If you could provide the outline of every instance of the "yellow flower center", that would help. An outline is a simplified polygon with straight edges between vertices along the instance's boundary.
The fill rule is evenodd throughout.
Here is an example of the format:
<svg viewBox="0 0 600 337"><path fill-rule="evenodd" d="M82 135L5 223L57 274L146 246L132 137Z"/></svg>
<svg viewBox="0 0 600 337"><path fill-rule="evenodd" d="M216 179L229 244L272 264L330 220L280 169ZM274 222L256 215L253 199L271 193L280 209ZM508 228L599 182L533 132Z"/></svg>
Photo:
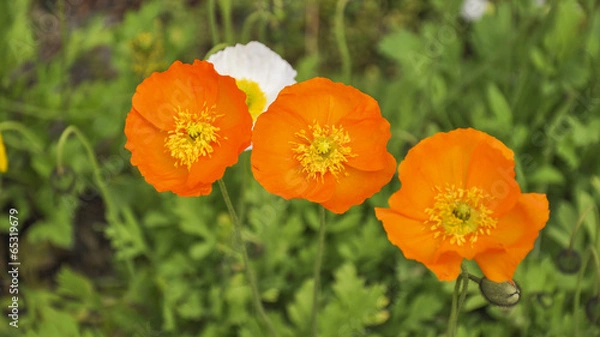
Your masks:
<svg viewBox="0 0 600 337"><path fill-rule="evenodd" d="M191 167L201 156L210 156L214 151L213 144L220 145L218 132L220 128L213 125L214 121L221 116L214 113L214 106L209 108L205 105L200 113L191 113L178 107L174 116L175 124L175 129L168 131L169 136L165 138L165 146L170 154L175 160L175 167L186 166L189 171Z"/></svg>
<svg viewBox="0 0 600 337"><path fill-rule="evenodd" d="M482 190L475 187L468 189L458 188L454 186L448 186L442 189L436 185L435 190L438 192L434 199L434 207L424 210L429 217L425 224L428 228L434 232L434 239L440 236L444 239L449 238L451 244L455 244L461 246L468 241L472 244L476 242L479 235L490 235L492 229L496 228L497 220L491 216L492 212L487 206L493 197Z"/></svg>
<svg viewBox="0 0 600 337"><path fill-rule="evenodd" d="M267 101L266 94L262 91L260 87L256 82L246 79L241 79L236 81L238 88L243 91L246 95L246 103L253 120L254 122L258 116L263 112L266 106Z"/></svg>
<svg viewBox="0 0 600 337"><path fill-rule="evenodd" d="M341 127L327 125L322 128L316 121L309 128L309 133L302 129L294 135L302 140L299 142L291 142L296 146L291 150L296 154L294 158L299 161L302 167L302 172L307 173L310 179L320 179L323 181L325 174L329 172L337 178L339 174L346 174L344 163L348 161L348 158L355 157L349 145L351 139L347 132Z"/></svg>

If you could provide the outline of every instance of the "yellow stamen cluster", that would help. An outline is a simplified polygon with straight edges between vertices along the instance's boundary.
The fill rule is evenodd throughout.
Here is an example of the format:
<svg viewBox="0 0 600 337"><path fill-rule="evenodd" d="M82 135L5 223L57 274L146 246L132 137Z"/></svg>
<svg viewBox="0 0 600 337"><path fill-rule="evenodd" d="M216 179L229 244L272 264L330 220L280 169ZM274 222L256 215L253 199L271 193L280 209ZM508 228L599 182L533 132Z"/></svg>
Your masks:
<svg viewBox="0 0 600 337"><path fill-rule="evenodd" d="M175 124L174 130L168 131L169 136L165 138L165 146L170 154L175 160L175 167L186 166L189 171L191 167L201 156L210 156L214 151L213 144L220 145L218 132L220 128L213 125L214 121L221 115L215 115L214 106L209 108L205 105L199 113L191 113L186 109L185 111L178 107L174 116Z"/></svg>
<svg viewBox="0 0 600 337"><path fill-rule="evenodd" d="M337 178L339 174L345 173L345 168L344 163L348 162L348 158L355 157L349 144L351 140L349 135L341 126L327 125L322 127L315 121L309 128L309 132L303 129L295 133L295 136L302 140L299 142L292 142L296 146L291 150L296 154L295 158L299 161L302 167L302 171L307 174L309 179L320 179L322 182L326 173L330 173Z"/></svg>
<svg viewBox="0 0 600 337"><path fill-rule="evenodd" d="M425 210L429 218L425 223L426 227L433 231L435 239L442 236L442 239L450 238L450 244L455 244L461 246L467 241L473 244L477 241L479 235L490 235L492 229L496 228L497 220L490 215L493 213L487 206L494 197L486 193L481 189L474 187L467 189L459 188L453 185L442 188L438 186L435 187L437 194L434 199L434 206Z"/></svg>
<svg viewBox="0 0 600 337"><path fill-rule="evenodd" d="M240 90L242 90L246 95L246 104L252 117L253 121L264 111L266 106L267 100L266 94L261 90L260 86L256 82L246 79L241 79L236 81L236 84Z"/></svg>

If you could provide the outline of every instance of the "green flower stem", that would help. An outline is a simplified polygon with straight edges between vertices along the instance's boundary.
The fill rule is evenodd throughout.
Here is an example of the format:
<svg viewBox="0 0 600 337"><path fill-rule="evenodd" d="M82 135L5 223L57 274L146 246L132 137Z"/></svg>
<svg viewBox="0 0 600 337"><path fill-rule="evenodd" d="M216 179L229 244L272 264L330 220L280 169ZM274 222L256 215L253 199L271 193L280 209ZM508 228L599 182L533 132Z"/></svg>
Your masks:
<svg viewBox="0 0 600 337"><path fill-rule="evenodd" d="M221 50L225 49L228 45L227 43L217 43L219 44L214 44L212 48L206 53L203 59L205 60L207 59L213 54Z"/></svg>
<svg viewBox="0 0 600 337"><path fill-rule="evenodd" d="M258 28L258 32L259 40L263 41L267 38L265 36L267 27L272 15L271 13L262 9L258 9L246 17L243 24L242 28L241 37L240 41L247 41L251 40L251 35L253 26L256 25ZM268 3L263 6L268 7ZM277 19L273 17L274 21Z"/></svg>
<svg viewBox="0 0 600 337"><path fill-rule="evenodd" d="M271 321L267 315L261 301L255 276L250 266L248 254L242 236L242 225L236 213L231 200L227 191L226 185L221 178L218 182L221 192L231 218L234 224L234 234L238 245L242 254L246 275L251 288L255 307L273 337L277 337L278 335Z"/></svg>
<svg viewBox="0 0 600 337"><path fill-rule="evenodd" d="M318 302L320 286L320 272L322 264L324 245L326 229L325 212L325 208L322 206L320 206L319 214L320 216L320 225L318 233L318 240L317 253L314 267L313 280L314 278L313 298L313 302L311 318L312 336L315 337L318 335L317 323L318 311Z"/></svg>
<svg viewBox="0 0 600 337"><path fill-rule="evenodd" d="M219 42L219 33L218 28L216 22L216 0L209 0L208 5L208 9L209 23L211 35L212 43L213 45L217 45Z"/></svg>
<svg viewBox="0 0 600 337"><path fill-rule="evenodd" d="M469 273L468 276L469 279L474 282L478 284L481 282L481 278L478 277Z"/></svg>
<svg viewBox="0 0 600 337"><path fill-rule="evenodd" d="M569 251L571 251L573 246L575 236L578 230L585 219L587 215L594 207L593 203L592 205L591 205L587 208L584 211L580 216L571 234L571 235L569 243Z"/></svg>
<svg viewBox="0 0 600 337"><path fill-rule="evenodd" d="M456 333L458 317L460 311L463 304L465 300L468 289L469 280L471 276L468 272L464 260L461 266L461 273L458 277L455 284L452 300L451 312L450 315L447 332L447 337L454 337Z"/></svg>
<svg viewBox="0 0 600 337"><path fill-rule="evenodd" d="M227 43L231 44L235 42L234 35L233 25L232 20L232 0L220 0L218 2L221 12L221 16L224 24L225 40Z"/></svg>
<svg viewBox="0 0 600 337"><path fill-rule="evenodd" d="M589 251L587 251L582 260L582 264L579 271L576 283L576 287L574 297L573 305L574 323L574 337L580 337L579 330L579 320L580 320L578 312L579 312L580 306L581 283L583 276L585 270L590 257Z"/></svg>
<svg viewBox="0 0 600 337"><path fill-rule="evenodd" d="M344 10L349 0L338 0L337 3L335 16L334 23L334 31L337 44L340 54L342 69L342 79L344 83L349 83L351 76L351 59L345 35L344 24Z"/></svg>
<svg viewBox="0 0 600 337"><path fill-rule="evenodd" d="M0 123L0 132L9 130L16 131L23 135L33 146L35 152L40 153L42 152L41 142L34 133L29 130L26 126L20 123L12 121L5 121Z"/></svg>
<svg viewBox="0 0 600 337"><path fill-rule="evenodd" d="M58 0L58 14L61 43L60 58L60 63L62 78L62 87L60 97L60 104L61 110L67 112L71 101L71 89L69 71L69 65L70 37L69 26L67 20L67 7L64 0Z"/></svg>
<svg viewBox="0 0 600 337"><path fill-rule="evenodd" d="M596 272L596 280L597 284L596 295L600 295L600 259L596 250L592 245L587 249L582 261L582 263L577 278L573 304L573 312L575 316L574 323L574 336L576 337L580 336L579 331L579 317L578 313L580 309L581 283L590 258L593 258L594 260Z"/></svg>
<svg viewBox="0 0 600 337"><path fill-rule="evenodd" d="M119 222L117 209L114 207L114 203L108 191L108 189L102 177L100 167L90 143L82 132L77 127L70 125L64 130L59 139L57 145L57 169L59 174L64 174L63 159L63 151L65 143L70 134L75 134L83 145L87 153L90 164L92 165L95 181L98 188L106 205L107 219L109 223L117 223Z"/></svg>

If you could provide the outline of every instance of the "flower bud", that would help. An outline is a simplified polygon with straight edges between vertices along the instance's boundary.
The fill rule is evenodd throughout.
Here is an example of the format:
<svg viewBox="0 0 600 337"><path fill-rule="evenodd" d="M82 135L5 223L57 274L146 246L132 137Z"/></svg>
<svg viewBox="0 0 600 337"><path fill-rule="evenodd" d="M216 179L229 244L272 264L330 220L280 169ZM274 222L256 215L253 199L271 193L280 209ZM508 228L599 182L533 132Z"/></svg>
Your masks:
<svg viewBox="0 0 600 337"><path fill-rule="evenodd" d="M493 282L483 276L479 284L481 292L488 302L495 305L505 307L511 307L515 305L520 301L521 295L521 290L517 283L513 281L508 281L499 283Z"/></svg>
<svg viewBox="0 0 600 337"><path fill-rule="evenodd" d="M66 194L70 193L73 189L75 185L76 179L76 175L72 168L68 166L64 166L61 173L58 169L54 169L51 173L49 178L51 187L59 194Z"/></svg>
<svg viewBox="0 0 600 337"><path fill-rule="evenodd" d="M562 273L567 274L574 274L578 272L581 267L582 262L580 254L576 250L570 249L564 249L560 251L557 255L555 259L556 266Z"/></svg>
<svg viewBox="0 0 600 337"><path fill-rule="evenodd" d="M554 303L554 298L553 294L545 292L540 292L535 294L534 293L533 297L536 301L537 304L544 308L550 308Z"/></svg>
<svg viewBox="0 0 600 337"><path fill-rule="evenodd" d="M586 315L589 320L592 324L599 325L600 325L600 295L594 297L587 301L585 309L586 311Z"/></svg>

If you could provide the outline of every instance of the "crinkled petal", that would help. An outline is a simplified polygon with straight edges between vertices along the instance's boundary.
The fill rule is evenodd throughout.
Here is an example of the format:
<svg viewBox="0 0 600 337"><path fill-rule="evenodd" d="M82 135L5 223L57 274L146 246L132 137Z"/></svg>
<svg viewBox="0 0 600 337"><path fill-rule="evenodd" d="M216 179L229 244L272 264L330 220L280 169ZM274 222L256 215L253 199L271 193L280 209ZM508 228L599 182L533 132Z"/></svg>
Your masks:
<svg viewBox="0 0 600 337"><path fill-rule="evenodd" d="M245 45L237 44L232 47L228 47L210 56L207 61L213 63L217 72L224 75L228 75L238 80L247 79L257 83L268 99L265 111L271 103L275 100L278 94L283 88L296 82L295 79L297 73L290 64L273 51L260 42L252 41Z"/></svg>
<svg viewBox="0 0 600 337"><path fill-rule="evenodd" d="M461 266L463 259L463 257L453 252L448 252L438 257L439 258L432 263L424 263L427 268L434 272L440 281L452 281L457 278L461 271Z"/></svg>
<svg viewBox="0 0 600 337"><path fill-rule="evenodd" d="M415 260L423 264L435 274L441 281L450 281L456 279L460 272L460 266L463 259L461 256L453 252L449 252L439 255L438 248L442 241L441 239L433 237L433 233L425 227L421 221L408 218L392 210L383 208L375 208L377 218L382 222L390 242L400 248L406 258Z"/></svg>
<svg viewBox="0 0 600 337"><path fill-rule="evenodd" d="M495 241L500 248L492 248L475 256L475 259L486 277L495 282L503 282L511 279L518 265L532 249L541 229L544 227L549 218L548 202L546 196L542 194L529 193L521 195L515 207L499 219L497 227L488 238Z"/></svg>
<svg viewBox="0 0 600 337"><path fill-rule="evenodd" d="M331 198L321 203L323 206L332 212L340 214L345 212L352 206L362 204L364 200L370 197L381 189L381 187L390 181L394 174L396 163L392 155L388 153L385 157L382 169L375 171L362 171L351 167L347 167L345 172L346 174L335 179L334 191ZM361 185L361 189L356 187Z"/></svg>
<svg viewBox="0 0 600 337"><path fill-rule="evenodd" d="M213 106L217 91L219 78L211 63L196 60L193 65L184 64L179 61L174 62L166 72L155 72L138 86L132 100L133 107L147 120L160 130L172 130L175 122L173 117L178 108L186 109L193 113L202 111L204 106Z"/></svg>
<svg viewBox="0 0 600 337"><path fill-rule="evenodd" d="M512 208L513 208L521 193L520 187L515 179L514 160L503 155L501 151L488 142L480 142L473 151L472 158L469 165L466 182L467 188L474 187L481 188L493 198L488 208L494 211L493 217L499 217Z"/></svg>
<svg viewBox="0 0 600 337"><path fill-rule="evenodd" d="M433 237L433 233L424 226L423 222L406 217L393 210L385 208L375 208L376 217L382 222L388 238L390 242L399 248L407 259L412 259L425 264L433 264L435 256L440 240Z"/></svg>
<svg viewBox="0 0 600 337"><path fill-rule="evenodd" d="M386 148L387 143L391 137L390 124L384 119L380 117L378 118L366 119L353 123L345 123L345 129L353 141L352 148L352 152L355 156L348 158L347 165L360 170L368 171L372 171L384 169L389 162L386 157L390 155Z"/></svg>
<svg viewBox="0 0 600 337"><path fill-rule="evenodd" d="M187 177L187 170L183 167L175 167L175 163L172 157L168 153L164 145L165 139L168 135L166 132L158 130L154 125L145 119L133 108L129 113L126 119L125 132L127 139L125 146L132 154L131 159L131 163L137 167L148 183L153 185L160 192L175 189L182 189Z"/></svg>

